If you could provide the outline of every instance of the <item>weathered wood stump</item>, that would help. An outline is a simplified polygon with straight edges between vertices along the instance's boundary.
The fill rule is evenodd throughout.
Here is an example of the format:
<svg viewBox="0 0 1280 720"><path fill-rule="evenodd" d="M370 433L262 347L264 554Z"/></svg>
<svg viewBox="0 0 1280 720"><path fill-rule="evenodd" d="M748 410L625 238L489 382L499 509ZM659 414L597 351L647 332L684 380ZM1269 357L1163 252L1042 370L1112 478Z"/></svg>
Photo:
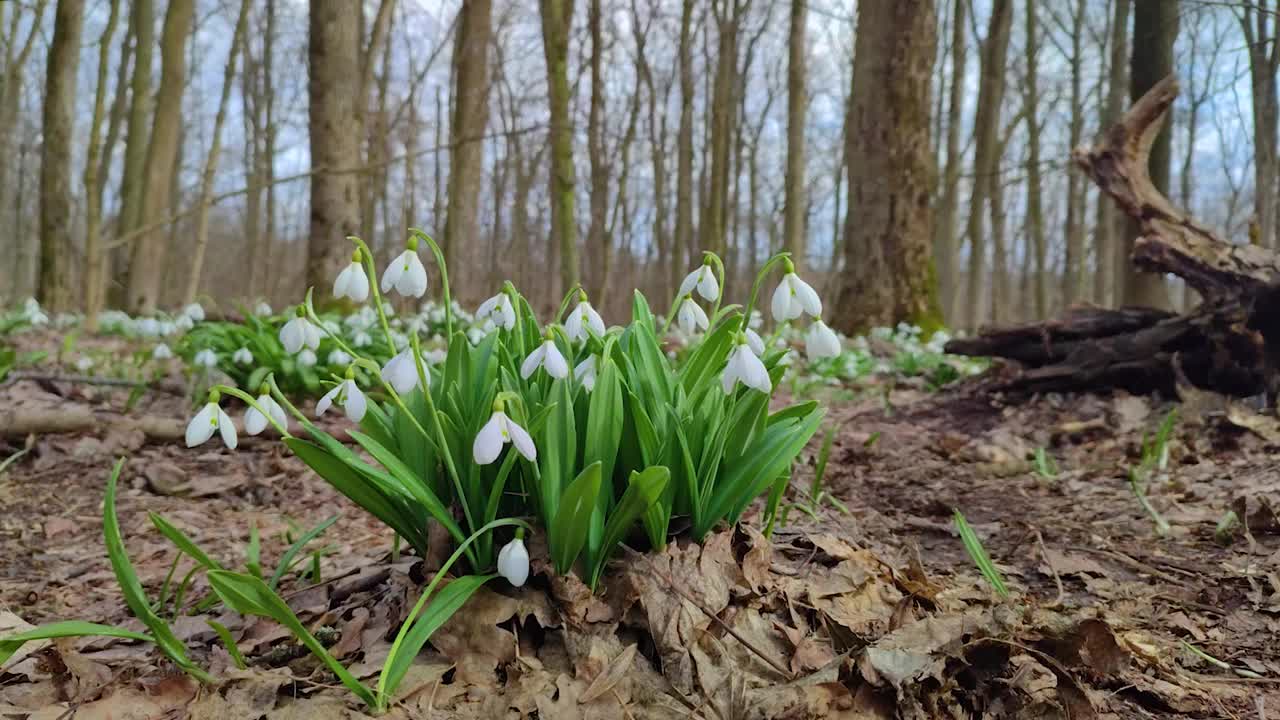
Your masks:
<svg viewBox="0 0 1280 720"><path fill-rule="evenodd" d="M1094 146L1075 149L1073 159L1123 210L1140 223L1142 234L1136 241L1131 260L1141 270L1173 274L1183 279L1204 298L1198 307L1183 315L1157 309L1133 307L1117 309L1075 307L1053 320L1005 328L983 328L976 337L952 340L945 348L950 353L1004 358L1018 363L1022 371L1005 376L993 385L996 390L1018 392L1101 390L1119 388L1138 393L1173 393L1178 382L1238 397L1275 393L1280 381L1280 256L1259 246L1229 243L1178 209L1152 184L1147 168L1151 146L1178 92L1177 77L1169 76L1152 88Z"/></svg>

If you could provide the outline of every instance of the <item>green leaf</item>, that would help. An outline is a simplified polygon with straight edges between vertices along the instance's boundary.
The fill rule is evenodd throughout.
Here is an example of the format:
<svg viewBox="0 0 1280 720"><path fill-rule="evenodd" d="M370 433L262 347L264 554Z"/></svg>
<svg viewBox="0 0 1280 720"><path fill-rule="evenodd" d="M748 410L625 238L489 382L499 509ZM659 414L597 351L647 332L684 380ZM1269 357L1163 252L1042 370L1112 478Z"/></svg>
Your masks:
<svg viewBox="0 0 1280 720"><path fill-rule="evenodd" d="M207 569L213 570L222 569L221 565L211 558L178 528L161 516L153 512L149 512L148 516L153 525L168 539L183 552Z"/></svg>
<svg viewBox="0 0 1280 720"><path fill-rule="evenodd" d="M601 483L601 463L597 461L582 471L566 489L560 501L559 511L550 521L548 543L556 571L562 574L569 573L587 538L591 514L594 512L596 499Z"/></svg>
<svg viewBox="0 0 1280 720"><path fill-rule="evenodd" d="M577 434L573 403L569 383L565 380L557 380L552 383L550 395L554 402L554 408L549 416L537 448L541 471L539 492L544 519L550 520L557 516L563 489L576 464L577 454L576 440Z"/></svg>
<svg viewBox="0 0 1280 720"><path fill-rule="evenodd" d="M616 547L624 538L627 532L661 497L670 480L670 470L663 466L652 466L641 472L632 472L629 479L628 487L611 514L603 530L601 549L590 572L590 586L595 588L606 562Z"/></svg>
<svg viewBox="0 0 1280 720"><path fill-rule="evenodd" d="M310 542L316 538L331 526L340 518L342 514L336 514L311 528L289 547L282 557L268 584L273 591L277 588L284 575L293 564L294 559L301 550Z"/></svg>
<svg viewBox="0 0 1280 720"><path fill-rule="evenodd" d="M305 646L334 673L347 688L370 707L377 707L374 693L342 666L306 628L283 599L270 588L260 578L247 574L224 571L210 571L208 576L210 584L219 597L231 609L243 615L254 615L274 620L293 632L300 642Z"/></svg>
<svg viewBox="0 0 1280 720"><path fill-rule="evenodd" d="M1002 598L1009 598L1009 592L1001 574L992 562L979 538L960 511L957 509L953 511L954 524L966 550L982 574Z"/></svg>
<svg viewBox="0 0 1280 720"><path fill-rule="evenodd" d="M260 555L260 538L256 523L250 523L250 538L246 548L246 568L255 576L261 578L262 574Z"/></svg>
<svg viewBox="0 0 1280 720"><path fill-rule="evenodd" d="M447 621L481 587L498 575L468 575L454 580L437 593L423 613L414 621L410 629L388 660L379 684L385 695L392 696L416 657L433 633Z"/></svg>
<svg viewBox="0 0 1280 720"><path fill-rule="evenodd" d="M247 664L233 637L228 629L220 623L212 619L206 618L206 622L215 632L223 643L237 668L243 670L247 668Z"/></svg>
<svg viewBox="0 0 1280 720"><path fill-rule="evenodd" d="M606 516L614 496L612 479L622 437L624 416L622 391L616 365L606 352L601 358L595 386L590 396L583 461L587 465L598 461L601 465L601 490L597 495L595 512L591 515L587 546L587 565L594 565L601 548ZM610 338L606 348L615 341Z"/></svg>
<svg viewBox="0 0 1280 720"><path fill-rule="evenodd" d="M92 636L112 637L150 642L156 642L150 635L118 627L81 621L60 621L39 626L27 631L0 638L0 666L4 665L25 643L34 641L69 637Z"/></svg>
<svg viewBox="0 0 1280 720"><path fill-rule="evenodd" d="M394 453L370 437L353 429L349 434L355 440L396 479L400 481L404 488L430 515L444 526L456 541L461 542L465 535L454 519L450 510L431 489L422 477L406 464Z"/></svg>

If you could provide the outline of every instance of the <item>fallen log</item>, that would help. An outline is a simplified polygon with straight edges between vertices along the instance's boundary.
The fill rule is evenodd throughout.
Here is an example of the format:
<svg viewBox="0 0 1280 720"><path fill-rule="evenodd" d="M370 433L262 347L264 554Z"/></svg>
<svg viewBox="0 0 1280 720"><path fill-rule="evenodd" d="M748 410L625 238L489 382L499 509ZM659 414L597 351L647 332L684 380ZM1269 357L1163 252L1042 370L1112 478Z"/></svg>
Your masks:
<svg viewBox="0 0 1280 720"><path fill-rule="evenodd" d="M1129 215L1137 220L1141 229L1130 261L1146 272L1171 273L1185 280L1204 300L1186 315L1150 308L1071 307L1061 318L1006 328L983 328L976 337L954 339L945 346L948 353L1012 359L1021 369L992 382L993 391L1027 392L1123 389L1132 392L1174 394L1179 379L1208 390L1240 397L1275 393L1280 371L1280 256L1259 246L1231 244L1177 208L1150 181L1148 162L1151 146L1178 92L1177 78L1169 76L1152 88L1094 146L1075 149L1074 162Z"/></svg>

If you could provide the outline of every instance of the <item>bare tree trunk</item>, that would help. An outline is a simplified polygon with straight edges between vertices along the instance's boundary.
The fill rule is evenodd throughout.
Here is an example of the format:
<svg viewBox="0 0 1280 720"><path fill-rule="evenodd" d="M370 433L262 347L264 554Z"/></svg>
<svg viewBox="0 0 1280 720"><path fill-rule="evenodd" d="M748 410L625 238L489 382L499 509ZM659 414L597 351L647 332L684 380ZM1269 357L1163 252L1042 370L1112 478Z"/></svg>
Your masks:
<svg viewBox="0 0 1280 720"><path fill-rule="evenodd" d="M309 18L309 119L312 167L323 170L312 178L310 196L310 226L308 242L307 285L327 286L348 256L346 237L359 232L358 176L349 172L336 173L332 170L347 170L357 167L360 157L360 136L356 106L359 100L359 40L358 27L360 5L346 0L311 0Z"/></svg>
<svg viewBox="0 0 1280 720"><path fill-rule="evenodd" d="M545 60L549 87L551 161L550 184L551 218L553 243L559 247L561 291L578 284L579 272L577 250L577 231L575 211L575 171L573 157L573 130L570 112L571 91L568 79L568 47L572 18L573 4L571 0L539 0Z"/></svg>
<svg viewBox="0 0 1280 720"><path fill-rule="evenodd" d="M455 102L449 129L450 152L447 203L444 227L444 251L453 271L458 273L464 270L467 243L466 238L476 232L483 168L483 137L488 121L488 100L489 86L488 71L490 40L492 29L492 0L475 0L462 4L458 39L455 47L453 71Z"/></svg>
<svg viewBox="0 0 1280 720"><path fill-rule="evenodd" d="M665 299L676 289L671 286L673 272L671 268L678 265L673 256L673 243L667 220L668 209L667 196L667 115L665 108L671 86L670 82L663 83L661 96L653 77L653 71L647 57L646 46L647 34L653 22L656 11L651 5L647 23L641 23L636 0L631 0L632 24L636 46L636 72L644 84L648 98L647 119L653 180L653 195L654 211L652 229L657 254L658 296Z"/></svg>
<svg viewBox="0 0 1280 720"><path fill-rule="evenodd" d="M996 172L987 175L992 248L991 321L998 325L1008 319L1011 301L1006 231L1006 216L1004 204L1004 191L1000 173ZM997 157L1003 157L1008 137L1003 137L1000 141Z"/></svg>
<svg viewBox="0 0 1280 720"><path fill-rule="evenodd" d="M787 153L785 177L784 234L786 247L792 254L792 259L798 269L804 269L807 253L807 242L805 222L806 213L805 136L807 104L806 60L806 44L807 0L792 0L791 5L788 47L788 86Z"/></svg>
<svg viewBox="0 0 1280 720"><path fill-rule="evenodd" d="M40 186L40 266L38 300L50 308L59 312L70 308L70 283L69 274L74 248L71 231L71 211L72 207L70 169L79 50L84 18L84 0L57 0L54 29L47 56L45 98L43 111Z"/></svg>
<svg viewBox="0 0 1280 720"><path fill-rule="evenodd" d="M986 244L983 236L982 217L989 182L988 177L998 172L999 120L1004 90L1006 57L1010 34L1012 14L1011 0L994 0L986 38L983 43L977 114L975 120L975 132L976 138L973 187L966 233L969 239L970 249L966 302L968 307L967 326L974 329L979 325L982 314L981 289L986 286Z"/></svg>
<svg viewBox="0 0 1280 720"><path fill-rule="evenodd" d="M26 65L35 46L35 39L40 36L47 0L39 0L35 5L25 40L19 37L20 24L25 13L22 7L13 3L8 29L4 36L4 65L0 74L0 158L11 158L16 154L24 161L28 149L24 146L14 147L12 143L17 134L16 130L26 73ZM17 177L18 186L12 209L7 202L10 190L12 162L0 162L0 226L14 229L15 255L11 277L14 298L34 295L38 279L39 237L23 231L22 187L25 180L21 168L26 166L20 162Z"/></svg>
<svg viewBox="0 0 1280 720"><path fill-rule="evenodd" d="M222 89L212 131L212 138L205 162L197 205L195 242L192 251L191 269L183 296L183 304L193 303L198 293L208 241L208 222L209 206L213 191L213 184L221 152L221 135L226 116L227 107L236 73L236 63L246 32L251 0L242 0L225 66Z"/></svg>
<svg viewBox="0 0 1280 720"><path fill-rule="evenodd" d="M1177 0L1143 0L1134 4L1134 38L1130 66L1130 93L1132 100L1136 102L1161 80L1173 71L1173 50L1179 24ZM1162 274L1140 273L1129 264L1123 297L1126 304L1158 308L1168 307L1168 295ZM1168 192L1169 184L1171 149L1171 131L1166 127L1161 129L1152 146L1149 160L1150 176L1155 188L1162 193ZM1130 255L1141 230L1140 224L1130 217L1123 243L1126 257Z"/></svg>
<svg viewBox="0 0 1280 720"><path fill-rule="evenodd" d="M743 9L742 0L712 0L718 38L716 67L709 116L709 159L707 171L707 193L699 232L702 249L724 256L726 247L729 173L731 160L731 140L736 109L733 98L737 72L737 38Z"/></svg>
<svg viewBox="0 0 1280 720"><path fill-rule="evenodd" d="M376 166L384 154L381 150L385 143L385 119L377 115L370 119L371 95L374 83L375 56L386 47L390 48L388 40L396 0L380 0L367 45L359 54L360 73L356 104L358 135L362 140L364 165L373 167L358 177L360 204L360 235L368 242L373 242L375 238L377 191L380 169ZM359 19L363 23L364 15L361 9ZM363 29L361 34L359 42L363 42Z"/></svg>
<svg viewBox="0 0 1280 720"><path fill-rule="evenodd" d="M194 10L194 0L171 0L167 9L161 41L162 70L147 155L145 182L146 190L142 204L142 226L162 221L172 213L175 162L178 154L182 121L182 98L186 75L186 40L191 29ZM156 309L162 291L167 247L166 228L162 226L150 229L134 240L129 277L127 305L134 312L150 313Z"/></svg>
<svg viewBox="0 0 1280 720"><path fill-rule="evenodd" d="M244 233L249 267L245 269L245 297L253 298L255 290L257 265L269 256L263 250L261 223L263 195L265 191L263 174L265 126L263 115L262 87L264 83L262 63L252 57L252 43L245 42L240 45L245 64L241 76L242 102L242 122L245 138L243 154L247 191Z"/></svg>
<svg viewBox="0 0 1280 720"><path fill-rule="evenodd" d="M590 169L589 220L586 242L588 262L594 257L598 261L593 265L598 275L590 281L590 295L600 298L607 283L611 261L611 245L606 226L610 180L604 137L604 115L606 111L606 92L603 74L604 55L601 0L589 0L587 25L592 47L589 59L591 87L587 128L587 138Z"/></svg>
<svg viewBox="0 0 1280 720"><path fill-rule="evenodd" d="M684 0L682 7L678 56L681 105L677 141L676 221L670 258L669 287L677 288L686 269L683 262L693 245L693 108L695 89L693 74L692 41L692 26L695 0Z"/></svg>
<svg viewBox="0 0 1280 720"><path fill-rule="evenodd" d="M265 229L262 244L262 254L270 260L275 240L276 210L275 164L277 129L275 118L275 88L273 71L275 51L276 23L276 0L266 0L265 8L266 22L262 61L263 83L262 101L266 130L264 151L261 161L261 170L266 186ZM260 292L258 278L255 273L251 293ZM264 288L261 293L267 294Z"/></svg>
<svg viewBox="0 0 1280 720"><path fill-rule="evenodd" d="M1069 171L1065 230L1066 240L1066 251L1062 293L1064 303L1069 306L1083 296L1083 284L1085 259L1083 209L1085 199L1083 178L1077 173ZM1069 127L1069 146L1073 148L1080 144L1083 124L1083 92L1082 88L1083 42L1085 31L1084 0L1077 0L1072 16L1070 72L1071 104Z"/></svg>
<svg viewBox="0 0 1280 720"><path fill-rule="evenodd" d="M845 269L832 324L849 334L873 325L892 325L903 320L932 330L942 324L932 261L932 215L928 206L933 194L932 154L929 145L930 86L936 42L936 18L933 0L920 0L908 3L869 2L860 4L854 58L854 82L859 91L853 98L851 132L848 137L850 209L845 222Z"/></svg>
<svg viewBox="0 0 1280 720"><path fill-rule="evenodd" d="M937 254L937 263L943 309L952 322L958 321L956 304L959 285L959 251L957 245L957 220L959 201L959 186L963 147L959 132L966 93L965 82L967 58L966 49L966 27L965 20L967 0L954 0L951 30L951 66L946 135L946 157L944 171L944 187L939 218L941 224Z"/></svg>
<svg viewBox="0 0 1280 720"><path fill-rule="evenodd" d="M1279 114L1276 80L1280 64L1280 39L1276 30L1280 25L1280 5L1274 5L1268 0L1260 0L1256 5L1242 4L1239 18L1248 46L1252 99L1252 113L1254 132L1254 213L1262 246L1277 248L1276 224L1277 124Z"/></svg>
<svg viewBox="0 0 1280 720"><path fill-rule="evenodd" d="M1033 257L1033 265L1028 271L1032 277L1034 317L1043 319L1048 311L1047 268L1046 264L1047 248L1043 216L1041 190L1042 181L1040 165L1041 129L1038 118L1039 97L1038 84L1039 67L1038 56L1037 0L1027 0L1026 9L1025 69L1026 77L1023 86L1028 149L1026 170L1027 174L1027 214L1026 221Z"/></svg>
<svg viewBox="0 0 1280 720"><path fill-rule="evenodd" d="M83 283L87 330L93 331L97 330L97 315L101 308L103 275L103 256L100 239L103 185L98 176L103 170L101 128L106 112L106 94L111 44L118 22L120 0L111 0L107 23L100 37L96 83L92 117L83 176L86 198L86 212L85 269ZM121 65L127 65L127 57L121 57Z"/></svg>
<svg viewBox="0 0 1280 720"><path fill-rule="evenodd" d="M1113 205L1100 196L1097 208L1095 240L1097 250L1098 266L1096 270L1094 295L1097 303L1106 306L1112 304L1113 300L1123 297L1122 283L1124 274L1117 271L1128 261L1119 249L1123 244L1117 241L1123 225ZM1119 119L1122 112L1127 80L1127 62L1130 28L1130 0L1116 0L1113 9L1111 37L1108 64L1108 89L1100 127L1110 127Z"/></svg>
<svg viewBox="0 0 1280 720"><path fill-rule="evenodd" d="M121 207L117 235L136 230L142 223L142 206L146 191L146 174L149 130L152 107L151 87L153 54L155 45L153 0L133 0L130 15L130 32L133 38L134 64L131 86L131 98L121 190Z"/></svg>

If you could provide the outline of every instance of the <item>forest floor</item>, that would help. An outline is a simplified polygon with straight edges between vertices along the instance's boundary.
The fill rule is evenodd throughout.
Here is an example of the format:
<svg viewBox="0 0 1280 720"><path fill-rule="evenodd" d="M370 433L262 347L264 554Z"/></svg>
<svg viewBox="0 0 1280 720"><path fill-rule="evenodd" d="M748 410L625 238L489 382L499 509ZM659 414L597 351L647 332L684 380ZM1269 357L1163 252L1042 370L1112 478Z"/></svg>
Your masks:
<svg viewBox="0 0 1280 720"><path fill-rule="evenodd" d="M839 428L824 485L849 511L825 503L812 515L794 509L768 540L755 517L699 546L674 542L664 552L616 563L595 597L573 578L551 578L535 537L533 579L520 591L495 582L480 591L436 634L405 680L388 717L425 718L1056 718L1280 718L1280 474L1273 444L1206 407L1180 406L1166 471L1151 479L1147 494L1172 527L1160 538L1130 489L1127 473L1171 405L1132 396L1049 396L1003 402L982 395L972 381L935 394L904 385L831 408L828 422ZM440 558L391 557L391 533L343 499L275 441L252 439L233 452L211 443L193 451L122 421L128 390L27 378L0 385L0 412L91 409L104 420L96 432L0 437L0 461L27 448L0 476L0 634L62 618L133 626L102 545L102 495L112 459L128 456L118 506L129 554L152 599L159 595L175 553L151 526L147 512L161 513L227 566L243 565L252 525L262 537L262 567L275 568L290 527L305 529L338 512L342 517L319 539L320 584L291 571L281 588L295 612L359 678L376 676L404 611ZM98 639L27 645L0 672L0 718L364 718L358 703L287 632L272 622L216 610L176 615L173 630L218 683L201 687L179 673L153 647ZM1001 600L978 572L952 525L953 508L962 510L1006 580L1011 596ZM168 421L179 435L190 410L183 396L148 393L126 415ZM217 619L230 629L250 667L237 669L205 619ZM792 483L792 502L806 495L815 469L809 458ZM1035 471L1038 447L1057 460L1057 476ZM1244 521L1234 533L1215 532L1228 509ZM197 578L187 597L202 597L208 586Z"/></svg>

